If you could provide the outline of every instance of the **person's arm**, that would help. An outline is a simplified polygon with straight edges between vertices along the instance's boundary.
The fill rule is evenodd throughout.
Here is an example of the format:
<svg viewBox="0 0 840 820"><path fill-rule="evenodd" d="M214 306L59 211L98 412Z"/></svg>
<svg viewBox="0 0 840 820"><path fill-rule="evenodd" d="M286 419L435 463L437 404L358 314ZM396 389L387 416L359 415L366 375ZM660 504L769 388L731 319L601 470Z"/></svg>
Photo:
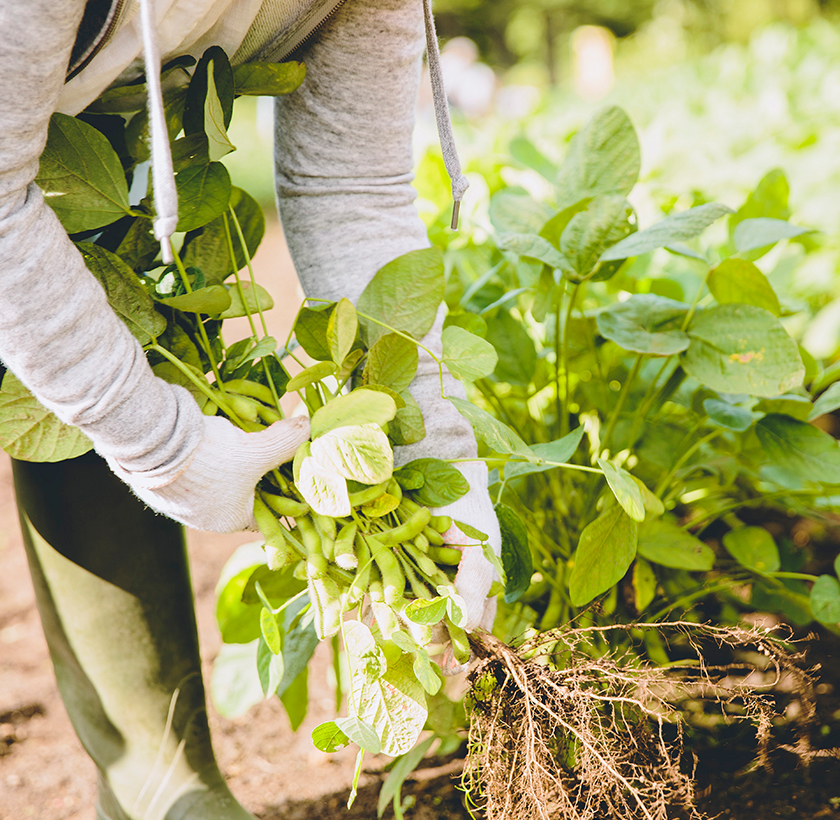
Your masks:
<svg viewBox="0 0 840 820"><path fill-rule="evenodd" d="M307 296L335 300L345 296L355 302L378 268L402 254L429 246L426 230L414 206L412 135L425 38L422 0L348 0L303 56L308 76L299 90L276 101L276 165L279 208L288 245ZM417 377L409 388L422 409L428 435L420 442L396 450L398 464L419 457L476 458L476 442L469 424L441 394L437 365L421 350ZM482 461L459 465L471 485L471 493L457 503L454 516L488 533L497 550L500 543L498 524L487 491L487 470ZM495 573L478 548L468 548L462 561L460 591L467 601L471 628L486 625L493 615L484 603ZM439 354L443 312L423 343ZM463 387L446 372L444 394L465 398Z"/></svg>
<svg viewBox="0 0 840 820"><path fill-rule="evenodd" d="M306 438L305 422L294 421L267 434L242 434L224 420L204 417L189 393L154 376L137 341L108 306L104 291L89 271L34 181L82 12L85 0L8 0L0 5L0 357L41 402L61 419L82 429L118 475L151 507L192 526L227 531L251 524L254 486L261 474L292 455L298 442Z"/></svg>

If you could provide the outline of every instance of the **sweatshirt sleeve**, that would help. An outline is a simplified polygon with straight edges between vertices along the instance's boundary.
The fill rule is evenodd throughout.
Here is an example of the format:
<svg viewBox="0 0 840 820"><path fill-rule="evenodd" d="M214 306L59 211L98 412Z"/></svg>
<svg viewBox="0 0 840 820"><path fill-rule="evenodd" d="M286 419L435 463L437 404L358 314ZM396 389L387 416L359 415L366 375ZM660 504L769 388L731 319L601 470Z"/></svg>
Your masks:
<svg viewBox="0 0 840 820"><path fill-rule="evenodd" d="M62 88L70 53L85 4L84 0L5 0L0 5L0 358L48 408L66 422L80 427L93 441L97 450L131 472L177 473L191 456L204 433L201 412L188 392L155 378L138 343L108 305L103 289L91 274L34 181L49 122Z"/></svg>
<svg viewBox="0 0 840 820"><path fill-rule="evenodd" d="M355 302L378 268L402 254L429 246L426 230L415 209L412 166L412 133L425 39L422 0L347 0L304 56L308 77L295 93L277 99L275 155L278 204L287 242L306 296L336 300L344 296ZM424 456L472 457L477 451L471 428L450 402L441 398L436 364L421 350L418 374L409 389L422 408L428 435L419 443L398 449L398 462ZM423 344L439 353L443 311ZM446 373L445 394L464 397L463 387Z"/></svg>

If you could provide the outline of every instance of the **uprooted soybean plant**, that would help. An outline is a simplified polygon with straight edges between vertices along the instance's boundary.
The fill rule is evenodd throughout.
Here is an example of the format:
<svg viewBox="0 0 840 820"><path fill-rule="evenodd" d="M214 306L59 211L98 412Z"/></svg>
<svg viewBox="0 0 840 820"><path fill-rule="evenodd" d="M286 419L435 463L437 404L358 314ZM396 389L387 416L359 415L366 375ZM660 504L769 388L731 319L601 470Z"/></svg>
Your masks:
<svg viewBox="0 0 840 820"><path fill-rule="evenodd" d="M707 202L640 229L628 196L639 173L639 145L627 115L615 108L602 111L573 139L563 164L551 173L555 199L545 204L520 189L499 189L490 201L493 239L468 237L446 249L413 252L380 269L358 302L307 303L282 344L267 335L263 314L273 299L254 279L250 261L265 231L258 203L233 184L220 158L233 149L227 134L236 95L289 93L304 77L300 64L231 66L215 47L194 68L181 60L165 67L165 101L178 185L180 248L172 267L159 262L149 197L131 206L128 185L147 153L143 85L112 89L79 117L54 116L38 179L54 208L160 376L188 388L206 413L222 414L247 431L282 418L281 397L296 392L312 420L312 438L293 460L260 481L255 508L265 547L245 548L231 560L220 587L217 615L226 644L254 644L249 658L266 696L279 695L296 729L307 709L307 665L319 641L330 640L336 660L337 705L346 694L347 715L317 727L312 740L323 751L359 744L354 793L365 751L401 756L383 793L399 811L399 784L438 737L440 752L458 748L464 718L461 707L448 701L431 655L447 640L460 662L471 656L462 603L451 581L459 555L444 546L442 534L453 522L480 545L485 533L430 513L468 490L461 473L443 459L422 459L393 470L393 447L421 440L423 417L407 389L417 368L418 347L444 298L449 307L437 364L471 386L474 404L451 399L473 426L491 473L503 541L499 570L501 607L494 632L517 649L489 637L472 637L477 661L467 702L471 724L467 790L494 817L515 817L530 805L544 817L664 817L673 805L693 813L691 778L680 749L679 707L689 696L726 706L738 698L759 728L761 762L770 754L767 704L743 680L730 692L704 657L701 636L734 649L757 647L780 674L801 675L777 639L733 626L746 589L755 607L779 611L797 622L840 622L840 587L834 574L810 575L760 527L746 525L737 512L775 502L805 515L826 486L840 482L840 447L807 420L840 406L832 372L807 362L780 321L783 306L754 262L773 245L808 233L786 221L778 177L769 176L739 211ZM5 448L18 459L53 460L80 455L90 444L38 406L14 377L5 377L0 396ZM663 247L687 267L688 301L671 286L641 285L640 267ZM223 342L223 321L247 315L252 335L228 346ZM696 237L726 216L730 235L722 245L704 248ZM721 626L659 624L671 612L721 621ZM714 524L725 549L716 551L700 538ZM216 675L243 662L222 652ZM699 604L714 596L724 607L705 611ZM644 628L612 625L643 618ZM249 704L220 703L229 713ZM415 746L424 728L434 734Z"/></svg>

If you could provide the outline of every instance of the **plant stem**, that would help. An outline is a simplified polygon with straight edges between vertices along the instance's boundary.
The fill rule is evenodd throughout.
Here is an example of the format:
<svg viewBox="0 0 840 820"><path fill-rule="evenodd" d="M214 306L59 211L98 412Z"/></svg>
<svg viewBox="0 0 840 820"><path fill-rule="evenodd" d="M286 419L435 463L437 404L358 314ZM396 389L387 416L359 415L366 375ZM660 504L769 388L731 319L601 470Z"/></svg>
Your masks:
<svg viewBox="0 0 840 820"><path fill-rule="evenodd" d="M635 413L628 442L628 446L632 449L634 446L639 432L639 428L643 423L659 392L656 387L661 377L671 363L671 357L667 357L662 366L651 382L646 392Z"/></svg>
<svg viewBox="0 0 840 820"><path fill-rule="evenodd" d="M269 336L266 322L257 292L257 285L252 265L252 261L240 223L233 207L229 207L230 214L236 230L246 262L253 291L258 314L259 314L264 335ZM226 233L230 234L227 222L227 214L225 214L225 221Z"/></svg>
<svg viewBox="0 0 840 820"><path fill-rule="evenodd" d="M568 409L569 403L569 391L570 377L568 363L569 330L575 301L580 288L580 284L575 284L570 293L563 326L562 343L559 348L560 357L557 361L557 392L560 393L560 376L562 371L564 384L562 400L560 406L560 429L561 437L566 435L569 431ZM560 305L558 304L556 315L557 329L555 335L559 336ZM559 341L555 338L556 349Z"/></svg>
<svg viewBox="0 0 840 820"><path fill-rule="evenodd" d="M612 412L605 432L600 443L600 449L602 453L607 450L616 425L633 383L640 369L643 359L643 354L637 354L635 361L628 375L616 405Z"/></svg>
<svg viewBox="0 0 840 820"><path fill-rule="evenodd" d="M541 460L537 461L522 457L518 458L514 457L505 460L512 463L537 463L542 466L557 467L605 475L601 469L582 465ZM450 459L441 459L449 464L464 463L479 461L488 462L495 462L501 460L499 456L491 457L458 458Z"/></svg>
<svg viewBox="0 0 840 820"><path fill-rule="evenodd" d="M704 444L712 440L721 434L723 430L716 430L695 442L687 449L657 486L655 494L661 498L663 493L677 472L694 453ZM676 487L669 496L668 501L676 490ZM698 425L702 424L702 420ZM697 426L693 429L697 430Z"/></svg>

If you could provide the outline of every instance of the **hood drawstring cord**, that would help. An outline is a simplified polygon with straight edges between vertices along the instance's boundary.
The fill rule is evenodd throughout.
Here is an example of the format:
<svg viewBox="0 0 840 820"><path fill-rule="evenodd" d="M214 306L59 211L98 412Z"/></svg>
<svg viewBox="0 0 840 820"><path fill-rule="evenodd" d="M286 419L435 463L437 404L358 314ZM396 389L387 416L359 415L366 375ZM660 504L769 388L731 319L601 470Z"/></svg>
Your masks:
<svg viewBox="0 0 840 820"><path fill-rule="evenodd" d="M147 89L147 104L150 129L152 176L156 217L154 223L154 234L161 244L162 259L165 265L173 264L174 260L170 237L175 232L178 220L178 202L168 133L165 120L160 73L160 57L157 36L157 24L154 11L154 0L140 0L142 33Z"/></svg>
<svg viewBox="0 0 840 820"><path fill-rule="evenodd" d="M434 103L435 115L442 153L446 170L450 178L454 203L450 228L457 231L460 205L463 196L469 185L467 178L463 175L455 143L446 95L443 83L439 49L430 0L423 0L429 71Z"/></svg>

